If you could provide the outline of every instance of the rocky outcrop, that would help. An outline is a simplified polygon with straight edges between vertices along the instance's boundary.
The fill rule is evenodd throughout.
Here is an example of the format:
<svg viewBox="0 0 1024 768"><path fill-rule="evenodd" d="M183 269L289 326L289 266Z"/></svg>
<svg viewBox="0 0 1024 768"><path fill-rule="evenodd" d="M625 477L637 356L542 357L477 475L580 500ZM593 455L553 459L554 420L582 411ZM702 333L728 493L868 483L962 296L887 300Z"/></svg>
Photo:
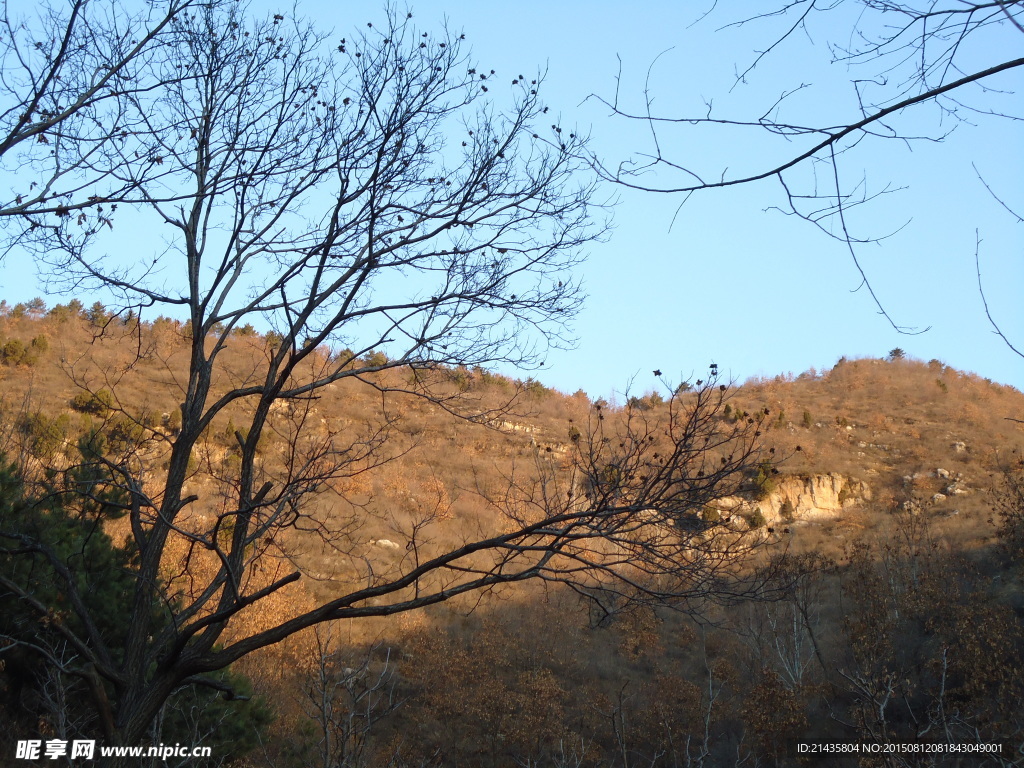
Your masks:
<svg viewBox="0 0 1024 768"><path fill-rule="evenodd" d="M784 504L788 501L792 508L792 516L796 519L837 518L843 510L858 505L871 498L870 486L860 481L837 473L806 477L784 477L766 498L757 503L768 520L779 519Z"/></svg>
<svg viewBox="0 0 1024 768"><path fill-rule="evenodd" d="M766 523L771 525L792 520L815 520L834 519L840 517L843 511L863 503L871 498L871 490L867 483L836 473L808 476L791 476L779 478L770 493L758 500L735 497L724 498L709 506L712 516L716 513L724 519L732 515L753 515L759 509Z"/></svg>

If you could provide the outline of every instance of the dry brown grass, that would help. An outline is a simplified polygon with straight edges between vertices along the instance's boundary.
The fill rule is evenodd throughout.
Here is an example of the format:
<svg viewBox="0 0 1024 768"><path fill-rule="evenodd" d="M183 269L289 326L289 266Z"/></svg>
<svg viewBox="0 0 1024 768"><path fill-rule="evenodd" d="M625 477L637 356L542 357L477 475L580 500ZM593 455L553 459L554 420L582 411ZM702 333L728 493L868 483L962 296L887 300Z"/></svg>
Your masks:
<svg viewBox="0 0 1024 768"><path fill-rule="evenodd" d="M379 755L402 746L407 757L424 757L435 747L472 765L502 765L510 753L553 754L559 744L578 744L588 766L617 749L612 725L617 713L629 716L635 727L665 730L648 740L694 736L693 724L707 714L706 688L720 686L713 721L725 731L745 718L752 729L797 728L816 705L800 706L758 667L741 634L704 630L679 615L633 612L595 628L584 605L559 590L532 584L461 600L412 615L347 625L339 639L352 657L379 641L394 649L406 708L380 728ZM732 408L752 413L769 408L764 450L774 448L780 473L798 475L839 472L867 482L874 492L872 503L826 523L795 525L774 535L774 552L824 555L846 564L857 545L876 552L901 530L900 505L913 500L939 555L966 557L992 577L1002 572L992 553L991 492L1005 457L1024 448L1024 426L1011 420L1024 414L1024 394L933 362L852 360L820 374L746 382L731 398ZM467 535L493 530L497 521L482 497L499 495L515 472L539 463L565 464L571 429L585 429L593 408L586 399L529 385L490 426L456 418L431 402L349 380L333 386L311 405L307 429L335 428L358 434L380 424L382 409L394 420L387 449L395 460L341 482L320 499L330 514L359 517L350 546L342 551L297 538L288 544L311 577L282 599L309 603L339 594L365 575L357 562L373 540L397 538L415 520L432 515L434 546L456 546ZM161 432L180 397L187 351L181 328L170 321L143 325L141 336L115 321L101 333L82 318L14 317L0 316L0 344L46 335L50 347L31 365L0 365L0 419L8 455L26 443L18 421L28 412L67 417L67 445L100 417L80 415L69 403L83 387L113 391L118 410L137 418L155 412ZM276 736L279 754L304 726L299 694L313 646L308 632L239 664L261 690L273 694L281 717ZM480 371L433 371L442 391L475 399L479 409L504 409L520 385ZM245 414L228 412L213 423L192 483L215 500L216 467L231 457L230 421ZM234 385L260 371L266 343L259 335L232 338L219 386ZM817 621L826 650L844 647L839 571L823 577ZM396 551L373 551L382 570L398 566L407 555L401 541ZM763 718L749 705L755 695L786 715L786 723ZM692 722L669 722L663 707L667 690ZM163 457L158 446L149 453L149 483L160 485ZM395 388L408 383L408 373L389 370L374 383ZM929 501L956 481L967 493ZM735 624L741 614L723 611L711 615L722 625ZM800 702L820 702L821 691L806 689ZM275 416L282 435L288 433L288 413ZM280 447L272 438L264 449L269 457ZM265 614L248 617L256 623L274 619ZM604 409L613 420L624 410Z"/></svg>
<svg viewBox="0 0 1024 768"><path fill-rule="evenodd" d="M772 448L782 475L839 472L867 482L874 491L873 513L883 515L908 500L920 500L948 534L976 541L986 537L987 494L1005 456L1024 447L1024 426L1012 420L1024 412L1024 398L1018 390L950 369L939 362L862 360L842 361L830 371L746 382L732 397L733 412L769 409L764 449ZM380 424L382 411L393 421L386 450L397 458L371 473L344 481L322 502L351 512L353 506L371 512L358 535L365 541L388 537L431 510L439 518L434 532L439 546L456 545L465 529L487 530L489 520L480 495L498 496L514 473L539 462L565 463L570 444L570 429L585 428L592 406L580 392L571 397L529 382L515 382L477 369L420 373L433 378L440 391L470 399L478 410L499 413L488 426L458 419L432 403L400 393L385 394L352 379L330 386L309 408L303 430L335 428L353 434L368 433ZM175 410L183 387L187 360L186 328L170 320L126 325L115 319L100 329L81 316L38 312L0 315L0 346L15 338L26 344L44 335L49 346L32 365L0 365L0 383L8 443L16 442L19 415L36 412L66 419L68 447L96 417L77 413L69 404L82 389L112 391L117 409L134 418L156 420L161 426ZM227 411L211 427L193 483L209 493L217 465L232 458L234 420L243 423L244 413ZM235 335L228 346L220 374L222 388L255 377L263 364L266 342L260 335ZM310 546L305 565L312 572L348 580L344 560ZM376 384L398 389L409 383L409 374L394 369L377 375ZM966 493L935 504L929 500L957 479ZM158 446L152 447L150 481L158 486L164 459ZM281 435L288 434L286 414L279 415ZM935 476L940 467L949 473L950 479ZM273 456L273 437L265 450ZM808 530L805 541L819 537ZM329 590L322 582L313 591Z"/></svg>

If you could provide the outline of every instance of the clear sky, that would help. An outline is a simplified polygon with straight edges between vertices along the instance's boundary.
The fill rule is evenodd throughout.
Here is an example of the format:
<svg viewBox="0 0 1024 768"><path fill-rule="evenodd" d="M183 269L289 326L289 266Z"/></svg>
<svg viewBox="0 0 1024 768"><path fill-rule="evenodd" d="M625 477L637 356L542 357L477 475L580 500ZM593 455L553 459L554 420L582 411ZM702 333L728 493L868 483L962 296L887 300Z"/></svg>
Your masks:
<svg viewBox="0 0 1024 768"><path fill-rule="evenodd" d="M897 324L932 329L916 336L900 335L877 312L845 247L804 222L769 209L782 202L775 183L696 195L680 208L681 198L606 189L605 195L618 199L611 238L593 246L582 275L589 300L575 323L578 348L551 356L536 378L569 394L580 387L594 397L620 393L630 384L638 395L655 386L655 367L674 380L703 373L711 361L736 379L831 367L840 356L883 356L894 346L925 360L933 358L1002 382L1024 388L1024 363L993 334L984 313L975 272L976 235L989 307L1011 340L1024 347L1024 228L989 196L978 175L1019 212L1024 205L1024 130L1021 123L974 114L970 124L954 122L929 108L896 123L905 133L934 135L955 128L942 143L867 143L844 160L843 172L877 190L889 184L905 188L857 211L853 221L862 235L879 236L904 227L881 243L861 246L859 256L877 294ZM700 115L711 98L724 117L757 118L785 89L813 83L796 107L801 118L833 122L853 120L850 79L876 73L829 65L825 41L849 36L849 18L839 17L790 42L730 93L735 77L771 39L781 20L735 29L720 29L765 2L722 2L711 16L693 24L712 3L650 2L632 5L597 1L450 3L431 0L409 4L418 25L427 31L445 23L464 32L480 65L511 77L547 70L543 96L560 123L591 134L595 151L611 165L651 146L643 126L613 118L590 94L611 97L621 59L623 100L639 108L647 66L663 50L650 87L663 114ZM660 136L666 154L715 176L725 168L754 170L797 145L770 145L753 136L688 128ZM341 35L383 16L379 2L298 0L297 11ZM21 262L9 258L0 274L0 293L9 300L32 298L32 277ZM992 83L1006 91L972 99L975 106L1019 109L1024 77L1018 73ZM989 38L976 52L978 63L1020 56L1024 39L1019 33ZM651 183L672 183L667 176L653 176ZM262 0L256 7L280 10Z"/></svg>

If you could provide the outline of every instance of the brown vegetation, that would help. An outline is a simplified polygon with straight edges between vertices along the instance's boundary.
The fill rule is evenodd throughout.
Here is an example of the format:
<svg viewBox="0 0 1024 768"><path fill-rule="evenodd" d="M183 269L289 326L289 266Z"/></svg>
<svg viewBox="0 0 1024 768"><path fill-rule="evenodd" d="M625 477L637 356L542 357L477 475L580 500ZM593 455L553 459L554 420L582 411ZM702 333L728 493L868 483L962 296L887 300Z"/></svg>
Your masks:
<svg viewBox="0 0 1024 768"><path fill-rule="evenodd" d="M833 470L859 477L874 489L873 500L827 521L788 520L786 532L770 529L776 552L802 553L775 575L782 599L724 607L701 603L700 621L607 597L596 601L556 586L517 586L419 611L404 619L338 623L329 630L307 631L238 663L277 715L265 736L265 757L249 756L252 765L590 765L797 765L796 742L1002 743L1004 764L1015 764L1024 693L1021 594L1013 585L1019 564L1019 484L1002 480L1001 463L1022 442L1020 393L931 362L844 360L829 373L746 383L718 417L729 424L769 410L760 428L778 474L752 467L745 491L752 500L766 491L766 480ZM260 449L271 463L296 424L315 433L338 423L368 439L385 427L391 436L389 459L339 480L329 492L366 512L344 551L300 531L269 545L288 552L308 576L238 618L228 638L249 636L359 584L359 558L373 557L378 574L399 573L413 554L402 535L430 519L431 545L442 549L494 528L493 509L481 501L503 491L528 467L570 472L579 443L590 440L591 495L619 493L602 454L602 430L653 418L670 404L595 409L585 399L511 381L478 369L421 372L486 407L522 390L514 408L489 425L468 422L422 400L385 395L340 382L313 403L277 415L279 422ZM100 425L112 439L139 440L138 430L173 435L177 362L188 330L167 319L138 328L115 319L101 329L82 316L57 310L33 319L7 311L0 321L0 342L46 337L52 341L35 363L3 367L3 431L28 467L57 467L76 440ZM206 433L188 484L209 499L235 449L230 410ZM163 568L168 583L185 594L219 564L182 540L168 549ZM258 365L266 339L248 332L232 335L225 381L237 380ZM158 443L139 454L155 484L165 463ZM272 558L250 574L253 588L272 583L281 574ZM996 510L1005 551L993 548L992 489L1003 487ZM955 482L967 492L930 500ZM808 426L786 414L821 414ZM61 367L77 357L80 362L71 378ZM202 506L191 513L201 518L218 512Z"/></svg>

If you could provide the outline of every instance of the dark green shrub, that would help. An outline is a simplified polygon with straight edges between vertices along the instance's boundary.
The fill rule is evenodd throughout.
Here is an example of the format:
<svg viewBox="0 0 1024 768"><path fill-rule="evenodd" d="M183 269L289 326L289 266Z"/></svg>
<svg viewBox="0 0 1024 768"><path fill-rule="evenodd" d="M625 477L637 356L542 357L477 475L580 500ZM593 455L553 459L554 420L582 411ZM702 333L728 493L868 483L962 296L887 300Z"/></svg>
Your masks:
<svg viewBox="0 0 1024 768"><path fill-rule="evenodd" d="M112 420L107 431L109 450L115 453L122 453L130 450L143 442L146 436L146 429L135 420L127 416L121 415Z"/></svg>
<svg viewBox="0 0 1024 768"><path fill-rule="evenodd" d="M14 366L22 363L24 360L28 351L24 343L18 339L11 339L4 344L0 351L0 356L4 364Z"/></svg>
<svg viewBox="0 0 1024 768"><path fill-rule="evenodd" d="M627 401L627 407L643 411L647 411L660 406L665 402L662 396L658 392L654 392L643 397L630 397Z"/></svg>
<svg viewBox="0 0 1024 768"><path fill-rule="evenodd" d="M162 423L162 419L160 415L157 411L146 408L140 411L137 418L138 423L145 428L150 430L154 429Z"/></svg>
<svg viewBox="0 0 1024 768"><path fill-rule="evenodd" d="M70 401L70 406L75 410L84 413L91 413L93 410L93 395L85 390L76 394Z"/></svg>
<svg viewBox="0 0 1024 768"><path fill-rule="evenodd" d="M472 386L472 378L468 371L464 368L454 368L449 373L450 378L460 392L465 392L470 390Z"/></svg>
<svg viewBox="0 0 1024 768"><path fill-rule="evenodd" d="M543 385L543 384L532 377L528 377L524 383L523 381L523 389L525 393L535 398L542 398L550 395L552 391Z"/></svg>
<svg viewBox="0 0 1024 768"><path fill-rule="evenodd" d="M32 454L45 460L51 459L65 444L71 419L64 413L52 419L40 411L24 416L21 422L21 429L28 439L28 447Z"/></svg>
<svg viewBox="0 0 1024 768"><path fill-rule="evenodd" d="M387 356L385 353L378 351L372 351L365 357L365 364L369 367L379 368L386 366L389 361Z"/></svg>
<svg viewBox="0 0 1024 768"><path fill-rule="evenodd" d="M781 506L779 513L782 520L786 522L793 522L795 515L795 507L789 499L786 499Z"/></svg>
<svg viewBox="0 0 1024 768"><path fill-rule="evenodd" d="M172 329L177 329L177 322L163 315L161 315L151 322L151 330L155 332L168 332Z"/></svg>
<svg viewBox="0 0 1024 768"><path fill-rule="evenodd" d="M269 331L265 336L265 340L268 347L271 351L280 349L284 341L283 335L275 331Z"/></svg>
<svg viewBox="0 0 1024 768"><path fill-rule="evenodd" d="M754 512L746 516L746 520L750 529L753 530L762 528L766 525L767 521L763 513L760 508L755 508Z"/></svg>
<svg viewBox="0 0 1024 768"><path fill-rule="evenodd" d="M775 489L777 485L775 477L778 473L777 469L773 467L770 461L762 461L758 466L754 481L756 497L759 499L763 499L769 496Z"/></svg>
<svg viewBox="0 0 1024 768"><path fill-rule="evenodd" d="M69 321L76 313L74 312L66 305L59 304L55 306L48 312L47 317L59 323L64 323Z"/></svg>
<svg viewBox="0 0 1024 768"><path fill-rule="evenodd" d="M107 453L108 441L106 435L97 428L90 425L80 437L78 441L78 449L83 458L88 462L92 462L102 458Z"/></svg>
<svg viewBox="0 0 1024 768"><path fill-rule="evenodd" d="M27 314L34 319L40 319L46 312L46 305L44 301L41 297L36 297L27 304Z"/></svg>
<svg viewBox="0 0 1024 768"><path fill-rule="evenodd" d="M48 487L37 497L32 497L15 467L0 454L0 526L19 547L0 547L0 571L7 585L0 593L0 634L9 649L16 645L68 650L66 632L92 637L109 649L123 649L131 624L131 609L139 578L132 545L119 545L104 532L103 522L122 516L127 497L104 465L92 463L75 467L66 474L67 487ZM231 702L217 690L206 686L184 685L170 697L153 734L167 743L185 742L211 744L218 754L239 755L260 742L260 731L272 720L271 710L253 693L246 678L227 669L210 673L209 678L239 695ZM0 713L9 727L38 739L52 735L52 708L45 706L46 697L53 694L48 681L61 679L62 693L73 693L61 701L60 715L77 724L95 724L95 712L82 688L57 677L58 663L49 652L5 655L6 664L0 664ZM97 457L98 436L94 433L82 437L83 457L88 463ZM81 612L70 608L65 578L73 579ZM165 616L162 587L152 604L153 616ZM31 602L17 597L20 591L31 595ZM89 625L83 623L80 612L88 613ZM155 630L164 626L158 619Z"/></svg>
<svg viewBox="0 0 1024 768"><path fill-rule="evenodd" d="M812 416L809 411L804 410L802 417L802 425L806 428L810 428L814 426L814 421Z"/></svg>
<svg viewBox="0 0 1024 768"><path fill-rule="evenodd" d="M237 450L239 447L238 440L236 436L236 432L241 433L233 420L229 417L228 423L215 436L216 442L229 449L233 449ZM244 433L241 437L245 438Z"/></svg>
<svg viewBox="0 0 1024 768"><path fill-rule="evenodd" d="M748 412L738 406L734 407L727 403L722 413L726 419L734 422L738 422L748 418L749 414Z"/></svg>
<svg viewBox="0 0 1024 768"><path fill-rule="evenodd" d="M69 402L72 408L83 413L105 416L109 414L116 404L112 393L106 389L101 389L94 393L87 391L80 392Z"/></svg>
<svg viewBox="0 0 1024 768"><path fill-rule="evenodd" d="M111 317L102 302L96 301L89 309L86 313L87 320L95 327L101 327L105 326Z"/></svg>

